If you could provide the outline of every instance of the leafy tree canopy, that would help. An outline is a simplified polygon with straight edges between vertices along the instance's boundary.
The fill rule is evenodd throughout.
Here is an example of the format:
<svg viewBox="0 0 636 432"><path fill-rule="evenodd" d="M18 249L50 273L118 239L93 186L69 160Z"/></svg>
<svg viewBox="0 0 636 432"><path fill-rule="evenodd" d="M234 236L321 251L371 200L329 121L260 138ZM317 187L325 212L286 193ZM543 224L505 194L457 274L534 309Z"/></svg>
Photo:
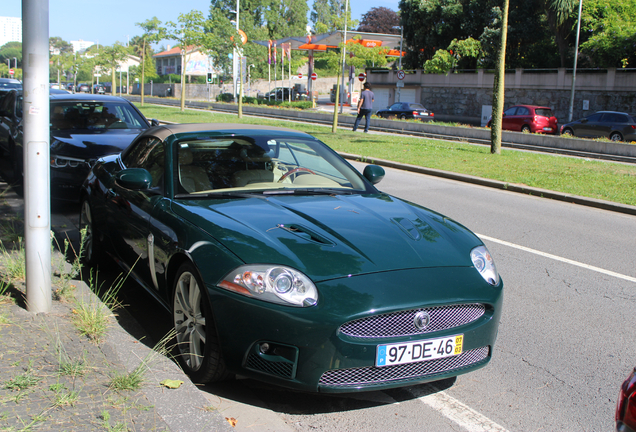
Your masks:
<svg viewBox="0 0 636 432"><path fill-rule="evenodd" d="M400 18L396 12L386 7L374 7L362 16L357 30L362 32L391 34L400 34L400 30L395 27L400 25Z"/></svg>
<svg viewBox="0 0 636 432"><path fill-rule="evenodd" d="M17 59L18 67L21 67L22 59L22 42L8 42L0 48L0 62L7 64L7 60L10 60L12 69L15 65L15 57Z"/></svg>

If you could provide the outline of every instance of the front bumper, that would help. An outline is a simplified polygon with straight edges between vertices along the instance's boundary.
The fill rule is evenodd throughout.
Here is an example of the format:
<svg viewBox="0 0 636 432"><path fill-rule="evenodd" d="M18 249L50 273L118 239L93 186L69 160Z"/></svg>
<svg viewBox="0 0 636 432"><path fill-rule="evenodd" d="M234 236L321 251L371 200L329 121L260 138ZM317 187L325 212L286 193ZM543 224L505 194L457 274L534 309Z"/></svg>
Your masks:
<svg viewBox="0 0 636 432"><path fill-rule="evenodd" d="M211 287L209 292L222 352L227 368L235 373L286 387L313 392L351 392L383 389L438 380L459 375L485 366L490 360L497 333L503 295L503 281L496 287L489 286L473 268L438 268L397 271L338 279L317 284L320 295L318 306L308 308L295 308L269 304ZM342 329L343 324L372 317L389 315L398 312L469 304L483 305L483 313L472 321L434 331L415 334L361 337L346 335ZM463 352L459 355L440 359L394 366L375 367L376 347L381 344L419 341L458 334L464 334Z"/></svg>

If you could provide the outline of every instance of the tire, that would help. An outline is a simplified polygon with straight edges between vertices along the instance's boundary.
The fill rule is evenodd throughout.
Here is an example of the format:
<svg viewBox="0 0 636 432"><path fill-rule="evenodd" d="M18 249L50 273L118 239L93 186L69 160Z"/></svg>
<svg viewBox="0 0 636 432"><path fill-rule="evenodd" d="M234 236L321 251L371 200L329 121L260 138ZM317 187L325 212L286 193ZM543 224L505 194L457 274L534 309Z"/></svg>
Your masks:
<svg viewBox="0 0 636 432"><path fill-rule="evenodd" d="M612 134L611 132L609 139L612 141L618 142L622 142L623 140L623 136L618 132L613 132Z"/></svg>
<svg viewBox="0 0 636 432"><path fill-rule="evenodd" d="M403 120L407 119L406 118L406 115L402 114L401 116L400 114L400 119Z"/></svg>
<svg viewBox="0 0 636 432"><path fill-rule="evenodd" d="M524 125L521 130L522 133L531 133L531 130L529 126L528 125Z"/></svg>
<svg viewBox="0 0 636 432"><path fill-rule="evenodd" d="M81 239L80 255L80 259L82 263L88 266L95 266L99 261L102 254L98 236L96 234L92 209L87 198L81 200L80 210L79 227Z"/></svg>
<svg viewBox="0 0 636 432"><path fill-rule="evenodd" d="M563 130L562 135L570 137L573 137L574 135L572 129L571 129L568 128Z"/></svg>
<svg viewBox="0 0 636 432"><path fill-rule="evenodd" d="M176 336L177 357L183 369L195 383L206 383L215 382L227 379L230 375L227 371L221 355L220 348L212 314L206 293L201 289L205 286L200 278L194 265L190 262L185 262L178 270L174 283L172 308L173 320Z"/></svg>

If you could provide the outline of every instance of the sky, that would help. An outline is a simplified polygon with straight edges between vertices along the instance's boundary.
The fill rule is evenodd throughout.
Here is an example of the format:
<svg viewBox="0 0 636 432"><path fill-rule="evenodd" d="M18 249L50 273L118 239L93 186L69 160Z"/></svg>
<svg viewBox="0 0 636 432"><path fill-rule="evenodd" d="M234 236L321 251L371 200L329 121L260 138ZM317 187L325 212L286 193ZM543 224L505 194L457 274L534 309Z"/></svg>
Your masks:
<svg viewBox="0 0 636 432"><path fill-rule="evenodd" d="M201 11L206 18L209 10L210 0L151 0L111 0L107 1L85 0L49 0L49 29L50 37L58 36L68 42L78 40L90 41L104 45L111 45L118 41L124 44L131 38L142 33L142 29L134 24L142 22L155 16L162 22L170 21L177 22L179 14L197 10ZM353 19L360 20L361 16L374 7L386 7L397 12L399 0L349 0ZM21 0L3 0L0 9L0 16L21 17ZM309 10L313 5L313 0L308 0ZM162 41L162 45L167 45L170 41Z"/></svg>

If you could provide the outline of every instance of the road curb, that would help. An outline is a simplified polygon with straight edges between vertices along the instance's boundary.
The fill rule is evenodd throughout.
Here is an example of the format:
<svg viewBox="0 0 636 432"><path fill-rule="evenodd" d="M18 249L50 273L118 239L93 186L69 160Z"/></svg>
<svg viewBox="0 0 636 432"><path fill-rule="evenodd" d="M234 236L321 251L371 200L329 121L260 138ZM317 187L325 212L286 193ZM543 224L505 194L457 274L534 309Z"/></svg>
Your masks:
<svg viewBox="0 0 636 432"><path fill-rule="evenodd" d="M213 431L229 431L233 429L218 411L206 409L210 404L188 377L175 362L155 352L141 341L146 333L128 312L122 308L116 312L118 317L112 321L102 345L102 351L108 356L112 356L120 361L129 374L142 363L146 363L147 371L144 376L144 383L141 390L155 408L157 413L173 432ZM52 220L51 230L56 234L73 239L79 237L73 229L74 223L63 215L57 215ZM76 288L75 295L85 301L102 303L84 281L78 280L73 282ZM165 379L179 380L184 382L178 389L169 389L159 384Z"/></svg>
<svg viewBox="0 0 636 432"><path fill-rule="evenodd" d="M483 186L512 192L576 204L629 215L636 215L636 206L635 206L579 196L565 193L494 180L436 169L429 168L370 157L366 157L354 154L339 152L341 156L347 159L367 163L371 163L387 167L454 180Z"/></svg>

